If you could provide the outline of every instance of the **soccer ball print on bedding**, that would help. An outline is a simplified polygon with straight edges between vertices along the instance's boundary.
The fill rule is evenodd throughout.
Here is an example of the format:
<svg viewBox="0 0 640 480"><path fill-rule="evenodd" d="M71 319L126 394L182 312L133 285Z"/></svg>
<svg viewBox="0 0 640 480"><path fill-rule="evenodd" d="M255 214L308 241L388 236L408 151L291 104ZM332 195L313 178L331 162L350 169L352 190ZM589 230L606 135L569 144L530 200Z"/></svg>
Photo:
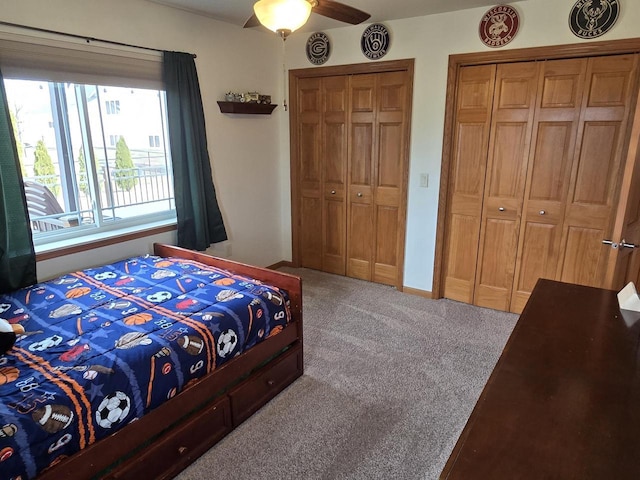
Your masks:
<svg viewBox="0 0 640 480"><path fill-rule="evenodd" d="M120 391L115 391L104 398L100 404L96 412L96 421L102 428L109 429L121 422L126 418L130 410L131 402L128 396L124 393Z"/></svg>
<svg viewBox="0 0 640 480"><path fill-rule="evenodd" d="M238 338L236 332L231 329L227 329L221 333L218 339L217 344L217 353L221 358L225 358L233 352L238 342Z"/></svg>

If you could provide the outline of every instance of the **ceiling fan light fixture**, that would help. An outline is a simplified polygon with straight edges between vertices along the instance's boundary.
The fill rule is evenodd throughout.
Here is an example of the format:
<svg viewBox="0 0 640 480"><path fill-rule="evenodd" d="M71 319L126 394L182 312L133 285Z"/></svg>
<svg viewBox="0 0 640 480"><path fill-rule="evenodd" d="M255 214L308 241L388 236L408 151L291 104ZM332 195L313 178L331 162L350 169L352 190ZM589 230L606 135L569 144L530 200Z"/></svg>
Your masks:
<svg viewBox="0 0 640 480"><path fill-rule="evenodd" d="M307 21L311 13L312 5L306 0L260 0L254 4L254 11L259 21L267 28L277 33L282 32L290 33L304 25Z"/></svg>

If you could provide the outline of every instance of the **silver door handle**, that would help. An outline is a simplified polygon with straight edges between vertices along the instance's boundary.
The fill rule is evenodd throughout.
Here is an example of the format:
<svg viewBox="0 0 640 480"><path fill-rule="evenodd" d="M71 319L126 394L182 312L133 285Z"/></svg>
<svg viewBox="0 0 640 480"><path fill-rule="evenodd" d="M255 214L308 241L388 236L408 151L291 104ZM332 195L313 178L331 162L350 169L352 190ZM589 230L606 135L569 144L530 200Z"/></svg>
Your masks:
<svg viewBox="0 0 640 480"><path fill-rule="evenodd" d="M610 240L602 240L602 244L609 245L613 248L616 249L619 247L619 244Z"/></svg>
<svg viewBox="0 0 640 480"><path fill-rule="evenodd" d="M631 243L627 243L625 239L622 239L620 245L625 248L629 248L632 249L640 247L640 245L635 244Z"/></svg>
<svg viewBox="0 0 640 480"><path fill-rule="evenodd" d="M497 209L501 212L504 212L506 209L503 207L499 207L499 209Z"/></svg>

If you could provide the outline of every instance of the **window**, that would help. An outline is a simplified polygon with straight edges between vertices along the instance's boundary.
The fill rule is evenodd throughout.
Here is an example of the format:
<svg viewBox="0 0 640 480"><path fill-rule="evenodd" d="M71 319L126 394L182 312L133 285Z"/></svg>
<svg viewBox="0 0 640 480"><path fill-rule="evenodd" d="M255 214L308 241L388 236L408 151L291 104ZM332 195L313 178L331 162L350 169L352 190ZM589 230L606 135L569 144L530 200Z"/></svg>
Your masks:
<svg viewBox="0 0 640 480"><path fill-rule="evenodd" d="M175 219L175 211L170 154L166 147L166 105L164 92L152 89L108 86L108 95L113 100L103 101L105 85L5 78L5 86L19 153L34 241L37 246L130 226L139 226L163 219ZM120 112L120 99L126 97L127 109L115 119L109 116ZM153 146L147 132L150 127L164 133L153 137Z"/></svg>
<svg viewBox="0 0 640 480"><path fill-rule="evenodd" d="M115 114L119 114L120 112L120 101L118 100L111 100L105 102L105 106L106 112L108 115ZM102 89L105 90L106 92L106 89Z"/></svg>
<svg viewBox="0 0 640 480"><path fill-rule="evenodd" d="M156 148L160 147L160 138L158 135L152 136L154 135L150 135L149 138L149 146L152 148Z"/></svg>
<svg viewBox="0 0 640 480"><path fill-rule="evenodd" d="M31 32L27 35L11 32L0 32L0 60L24 178L34 242L38 251L104 238L156 226L160 222L176 222L170 152L166 132L166 105L162 79L162 54L123 47L106 46L80 39L39 38ZM159 135L159 147L150 147L147 140L150 131Z"/></svg>

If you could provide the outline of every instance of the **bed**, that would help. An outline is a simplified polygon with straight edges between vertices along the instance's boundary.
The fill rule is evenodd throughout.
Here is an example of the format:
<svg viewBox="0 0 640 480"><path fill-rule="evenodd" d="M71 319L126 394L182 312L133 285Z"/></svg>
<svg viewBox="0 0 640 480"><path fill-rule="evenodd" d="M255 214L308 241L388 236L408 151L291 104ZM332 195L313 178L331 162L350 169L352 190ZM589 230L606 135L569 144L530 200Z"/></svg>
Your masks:
<svg viewBox="0 0 640 480"><path fill-rule="evenodd" d="M0 479L157 478L173 477L302 374L302 303L300 278L287 274L224 260L172 246L154 244L154 253L67 275L0 297L0 316L23 325L27 333L19 338L12 350L0 358Z"/></svg>

